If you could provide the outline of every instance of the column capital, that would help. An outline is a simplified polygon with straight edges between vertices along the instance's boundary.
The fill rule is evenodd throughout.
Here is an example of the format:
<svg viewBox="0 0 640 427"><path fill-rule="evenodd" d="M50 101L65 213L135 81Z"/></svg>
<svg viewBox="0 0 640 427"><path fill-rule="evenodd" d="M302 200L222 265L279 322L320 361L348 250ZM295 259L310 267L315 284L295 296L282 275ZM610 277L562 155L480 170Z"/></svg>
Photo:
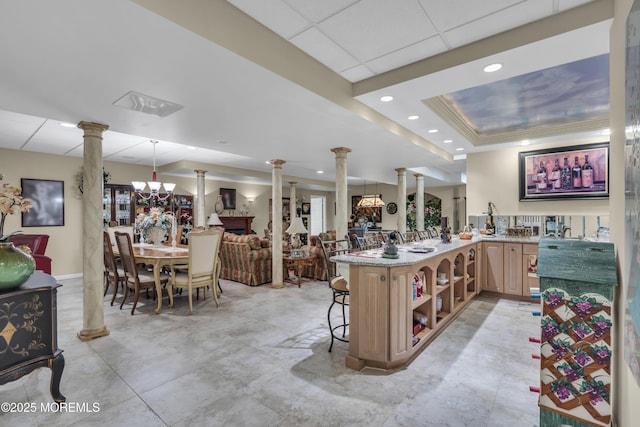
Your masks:
<svg viewBox="0 0 640 427"><path fill-rule="evenodd" d="M281 166L287 162L284 160L278 159L269 160L273 167L274 168L281 168L283 167Z"/></svg>
<svg viewBox="0 0 640 427"><path fill-rule="evenodd" d="M291 185L289 186L294 186L299 182L293 181L292 181L287 182Z"/></svg>
<svg viewBox="0 0 640 427"><path fill-rule="evenodd" d="M395 171L399 174L397 175L405 174L407 169L405 168L396 168Z"/></svg>
<svg viewBox="0 0 640 427"><path fill-rule="evenodd" d="M103 132L109 129L109 126L103 124L92 122L82 121L78 123L77 127L84 130L86 135L96 136L97 137L101 137Z"/></svg>
<svg viewBox="0 0 640 427"><path fill-rule="evenodd" d="M337 157L340 154L346 154L352 151L350 148L342 147L335 147L337 148L333 148L330 150L336 154Z"/></svg>
<svg viewBox="0 0 640 427"><path fill-rule="evenodd" d="M424 178L424 175L419 173L418 173L414 174L414 176L417 177L415 178L419 180Z"/></svg>
<svg viewBox="0 0 640 427"><path fill-rule="evenodd" d="M194 170L194 172L198 175L203 175L207 173L209 171L198 169Z"/></svg>

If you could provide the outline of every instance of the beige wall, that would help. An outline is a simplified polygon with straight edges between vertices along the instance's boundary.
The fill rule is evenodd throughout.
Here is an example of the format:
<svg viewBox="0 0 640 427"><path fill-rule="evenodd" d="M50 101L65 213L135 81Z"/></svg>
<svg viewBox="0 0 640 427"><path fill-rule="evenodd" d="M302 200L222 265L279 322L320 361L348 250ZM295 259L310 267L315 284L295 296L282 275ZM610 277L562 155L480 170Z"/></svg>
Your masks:
<svg viewBox="0 0 640 427"><path fill-rule="evenodd" d="M597 142L606 142L608 137L604 137L596 139L568 140L553 144L508 148L495 151L470 154L467 157L467 193L468 215L480 215L487 210L488 200L494 203L500 215L609 215L609 200L571 200L535 201L519 202L519 181L518 177L519 157L520 152L560 146L567 146Z"/></svg>

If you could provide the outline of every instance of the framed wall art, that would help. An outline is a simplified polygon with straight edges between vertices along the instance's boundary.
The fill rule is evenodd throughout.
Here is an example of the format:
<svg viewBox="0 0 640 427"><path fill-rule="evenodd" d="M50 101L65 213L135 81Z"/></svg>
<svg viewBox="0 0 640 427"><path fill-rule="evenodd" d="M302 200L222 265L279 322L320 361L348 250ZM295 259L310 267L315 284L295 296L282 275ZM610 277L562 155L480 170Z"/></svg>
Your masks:
<svg viewBox="0 0 640 427"><path fill-rule="evenodd" d="M220 194L222 197L223 204L225 210L236 210L236 190L234 189L220 188Z"/></svg>
<svg viewBox="0 0 640 427"><path fill-rule="evenodd" d="M22 213L22 227L57 226L64 226L64 181L33 179L29 179L21 178L22 195L31 200L32 207L28 213Z"/></svg>
<svg viewBox="0 0 640 427"><path fill-rule="evenodd" d="M519 187L520 201L550 200L557 199L586 199L590 198L605 199L609 197L609 142L566 147L544 149L519 153Z"/></svg>

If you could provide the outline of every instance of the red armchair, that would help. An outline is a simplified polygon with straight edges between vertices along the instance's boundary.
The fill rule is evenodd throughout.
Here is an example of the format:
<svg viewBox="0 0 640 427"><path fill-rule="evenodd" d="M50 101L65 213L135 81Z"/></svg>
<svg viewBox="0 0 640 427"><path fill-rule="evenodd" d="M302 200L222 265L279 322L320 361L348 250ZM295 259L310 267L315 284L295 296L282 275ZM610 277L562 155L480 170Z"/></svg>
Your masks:
<svg viewBox="0 0 640 427"><path fill-rule="evenodd" d="M17 247L25 245L29 247L36 264L36 270L41 270L48 274L51 274L51 258L45 255L45 251L48 243L49 235L39 234L21 234L13 236L10 240Z"/></svg>

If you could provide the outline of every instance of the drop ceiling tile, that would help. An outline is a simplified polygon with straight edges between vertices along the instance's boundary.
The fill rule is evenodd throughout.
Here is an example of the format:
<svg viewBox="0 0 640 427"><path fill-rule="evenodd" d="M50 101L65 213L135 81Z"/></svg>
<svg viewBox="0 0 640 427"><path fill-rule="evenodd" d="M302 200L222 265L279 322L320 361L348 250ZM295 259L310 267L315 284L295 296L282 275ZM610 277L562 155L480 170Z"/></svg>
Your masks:
<svg viewBox="0 0 640 427"><path fill-rule="evenodd" d="M559 0L559 8L558 10L559 12L567 10L578 6L592 2L593 0Z"/></svg>
<svg viewBox="0 0 640 427"><path fill-rule="evenodd" d="M316 59L328 67L337 72L351 68L358 64L358 61L329 39L316 28L311 28L290 39L290 42Z"/></svg>
<svg viewBox="0 0 640 427"><path fill-rule="evenodd" d="M482 1L466 0L418 0L439 32L446 31L488 16L517 4L527 2L524 0L486 0ZM541 10L541 4L550 4L552 0L535 0L528 3L536 3ZM551 13L550 8L544 8L548 15Z"/></svg>
<svg viewBox="0 0 640 427"><path fill-rule="evenodd" d="M5 148L18 149L29 139L46 120L39 117L29 116L8 111L0 110L0 146Z"/></svg>
<svg viewBox="0 0 640 427"><path fill-rule="evenodd" d="M386 0L363 0L317 25L319 29L357 59L361 61L368 61L431 37L437 33L433 26L417 2L393 2Z"/></svg>
<svg viewBox="0 0 640 427"><path fill-rule="evenodd" d="M375 73L382 73L417 61L446 51L447 47L440 36L435 36L396 51L375 59L366 63Z"/></svg>
<svg viewBox="0 0 640 427"><path fill-rule="evenodd" d="M359 0L324 0L320 1L298 0L284 0L301 15L305 17L310 21L317 23L331 16L357 2Z"/></svg>
<svg viewBox="0 0 640 427"><path fill-rule="evenodd" d="M534 2L526 2L500 11L484 18L479 19L467 24L444 33L443 37L451 48L462 46L473 42L517 27L543 18L548 15L548 8L542 8Z"/></svg>
<svg viewBox="0 0 640 427"><path fill-rule="evenodd" d="M358 66L351 68L340 73L341 76L351 82L355 82L371 77L375 75L370 69L363 65L358 65Z"/></svg>
<svg viewBox="0 0 640 427"><path fill-rule="evenodd" d="M288 39L299 32L308 27L310 23L281 0L262 0L258 1L252 0L226 0L231 4L256 20L282 37Z"/></svg>

